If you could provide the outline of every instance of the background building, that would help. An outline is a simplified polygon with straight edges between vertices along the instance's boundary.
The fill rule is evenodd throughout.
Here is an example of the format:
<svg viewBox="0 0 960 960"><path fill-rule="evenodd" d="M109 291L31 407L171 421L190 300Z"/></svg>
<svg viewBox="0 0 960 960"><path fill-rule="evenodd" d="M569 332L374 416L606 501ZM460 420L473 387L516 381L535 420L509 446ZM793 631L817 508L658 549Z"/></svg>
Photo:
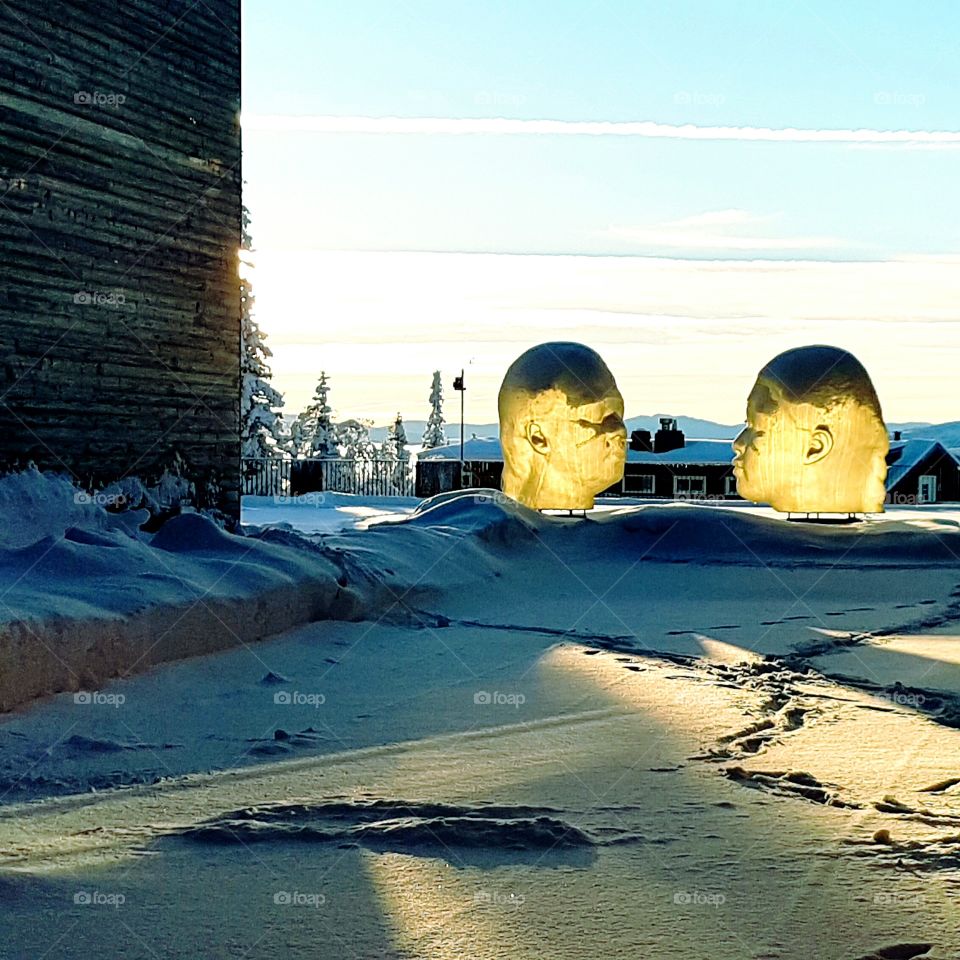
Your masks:
<svg viewBox="0 0 960 960"><path fill-rule="evenodd" d="M907 505L915 503L929 503L960 500L960 460L939 441L920 439L899 440L899 433L895 433L888 452L887 499L890 505Z"/></svg>
<svg viewBox="0 0 960 960"><path fill-rule="evenodd" d="M732 467L732 440L686 438L674 419L662 417L659 431L636 430L631 434L622 481L603 494L666 499L739 499ZM941 502L960 501L960 458L939 441L916 438L904 440L895 431L888 456L887 501L891 506ZM420 453L416 467L416 494L424 497L459 488L459 442ZM464 488L490 487L499 489L503 463L499 440L474 438L466 442L464 450Z"/></svg>

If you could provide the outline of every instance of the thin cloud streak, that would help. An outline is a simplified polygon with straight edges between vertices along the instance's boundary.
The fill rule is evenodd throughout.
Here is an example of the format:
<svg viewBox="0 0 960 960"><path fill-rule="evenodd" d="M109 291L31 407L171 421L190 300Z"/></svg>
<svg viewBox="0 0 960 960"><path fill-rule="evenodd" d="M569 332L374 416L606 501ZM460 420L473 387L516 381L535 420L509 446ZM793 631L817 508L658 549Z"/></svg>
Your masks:
<svg viewBox="0 0 960 960"><path fill-rule="evenodd" d="M936 148L960 145L960 131L845 129L820 129L679 125L642 121L578 121L535 119L482 118L418 118L306 115L252 114L243 116L242 125L246 133L308 132L330 134L375 134L532 135L623 136L654 139L895 145L924 145Z"/></svg>
<svg viewBox="0 0 960 960"><path fill-rule="evenodd" d="M852 246L849 242L840 238L827 236L757 236L742 232L778 219L776 215L759 215L743 209L734 208L704 212L652 225L626 226L609 226L595 235L609 239L625 241L653 249L688 250L774 251L781 250L821 250Z"/></svg>
<svg viewBox="0 0 960 960"><path fill-rule="evenodd" d="M673 250L721 250L744 251L812 250L845 248L851 244L839 238L826 236L800 237L761 237L735 236L718 232L677 230L637 227L610 227L597 234L612 240L620 240L651 248L665 248Z"/></svg>

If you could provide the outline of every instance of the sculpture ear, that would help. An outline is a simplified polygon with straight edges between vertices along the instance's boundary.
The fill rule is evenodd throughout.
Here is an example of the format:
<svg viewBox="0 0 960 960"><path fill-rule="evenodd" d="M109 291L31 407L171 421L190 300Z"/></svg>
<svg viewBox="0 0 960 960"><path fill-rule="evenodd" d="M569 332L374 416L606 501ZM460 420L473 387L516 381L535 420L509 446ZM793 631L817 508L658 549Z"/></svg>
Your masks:
<svg viewBox="0 0 960 960"><path fill-rule="evenodd" d="M539 424L535 422L529 422L526 427L526 438L534 451L542 455L547 455L550 451L550 445Z"/></svg>
<svg viewBox="0 0 960 960"><path fill-rule="evenodd" d="M830 428L825 425L820 425L810 434L809 446L804 459L804 464L812 464L822 460L833 450L834 440Z"/></svg>

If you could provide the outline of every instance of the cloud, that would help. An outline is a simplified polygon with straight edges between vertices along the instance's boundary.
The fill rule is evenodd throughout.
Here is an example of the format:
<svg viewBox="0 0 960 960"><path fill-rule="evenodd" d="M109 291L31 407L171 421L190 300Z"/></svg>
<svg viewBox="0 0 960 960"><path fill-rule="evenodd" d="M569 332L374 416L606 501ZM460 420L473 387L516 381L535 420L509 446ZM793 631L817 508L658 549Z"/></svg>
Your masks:
<svg viewBox="0 0 960 960"><path fill-rule="evenodd" d="M599 232L600 236L634 243L641 247L675 250L752 251L823 250L850 246L846 240L827 236L805 236L783 237L749 235L747 231L751 227L768 222L776 217L757 215L741 209L727 209L703 213L646 226L611 226Z"/></svg>
<svg viewBox="0 0 960 960"><path fill-rule="evenodd" d="M683 228L687 227L724 226L739 225L765 222L774 219L770 216L760 216L741 209L726 209L717 211L710 211L665 222L664 226Z"/></svg>
<svg viewBox="0 0 960 960"><path fill-rule="evenodd" d="M335 405L352 416L373 416L386 423L400 408L406 417L422 416L432 371L469 370L468 416L476 422L495 420L497 392L506 367L527 346L556 338L596 344L614 371L631 410L668 408L732 423L741 415L746 393L761 365L786 347L826 341L853 350L867 367L892 419L949 420L960 347L960 272L956 255L905 257L887 261L732 260L434 253L363 253L278 250L267 247L255 252L258 320L274 352L274 384L286 394L289 411L309 403L319 368L333 375ZM715 231L750 228L761 217L741 212L710 211L682 219Z"/></svg>
<svg viewBox="0 0 960 960"><path fill-rule="evenodd" d="M579 121L535 119L477 118L414 118L312 115L244 114L241 121L245 132L294 132L392 134L545 135L625 136L659 139L855 144L941 148L960 147L960 131L845 129L816 129L680 125L643 121Z"/></svg>

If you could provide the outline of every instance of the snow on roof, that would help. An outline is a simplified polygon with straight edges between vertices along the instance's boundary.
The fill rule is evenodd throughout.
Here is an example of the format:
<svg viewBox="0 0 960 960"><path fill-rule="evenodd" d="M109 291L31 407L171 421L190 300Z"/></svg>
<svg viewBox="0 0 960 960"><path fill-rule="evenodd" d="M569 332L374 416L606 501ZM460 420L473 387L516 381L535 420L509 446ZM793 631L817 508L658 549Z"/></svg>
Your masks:
<svg viewBox="0 0 960 960"><path fill-rule="evenodd" d="M710 464L729 465L733 458L732 440L702 439L691 439L686 441L683 447L661 453L646 451L627 450L627 462L674 464Z"/></svg>
<svg viewBox="0 0 960 960"><path fill-rule="evenodd" d="M689 439L683 447L662 453L627 449L627 462L672 465L729 465L733 459L732 440L706 439ZM890 448L887 487L891 488L938 447L942 447L939 441L919 438L902 441L891 441ZM464 459L471 461L503 461L499 439L472 437L464 443ZM439 459L460 459L460 443L456 442L421 452L418 456L420 460ZM955 459L960 459L956 452L951 452Z"/></svg>
<svg viewBox="0 0 960 960"><path fill-rule="evenodd" d="M484 438L472 437L464 441L464 459L474 461L503 461L499 438ZM443 459L459 460L461 449L459 441L422 451L418 455L418 460Z"/></svg>
<svg viewBox="0 0 960 960"><path fill-rule="evenodd" d="M689 440L683 448L659 454L643 451L627 450L627 461L671 464L686 463L711 464L729 464L734 458L730 440ZM476 461L502 461L503 457L498 438L473 438L466 440L464 447L464 459ZM460 444L456 442L421 452L418 459L460 459Z"/></svg>
<svg viewBox="0 0 960 960"><path fill-rule="evenodd" d="M888 489L896 485L913 469L930 455L938 447L956 457L951 451L947 451L940 442L932 439L915 438L902 441L890 441L890 451L887 457L888 469L886 484Z"/></svg>

